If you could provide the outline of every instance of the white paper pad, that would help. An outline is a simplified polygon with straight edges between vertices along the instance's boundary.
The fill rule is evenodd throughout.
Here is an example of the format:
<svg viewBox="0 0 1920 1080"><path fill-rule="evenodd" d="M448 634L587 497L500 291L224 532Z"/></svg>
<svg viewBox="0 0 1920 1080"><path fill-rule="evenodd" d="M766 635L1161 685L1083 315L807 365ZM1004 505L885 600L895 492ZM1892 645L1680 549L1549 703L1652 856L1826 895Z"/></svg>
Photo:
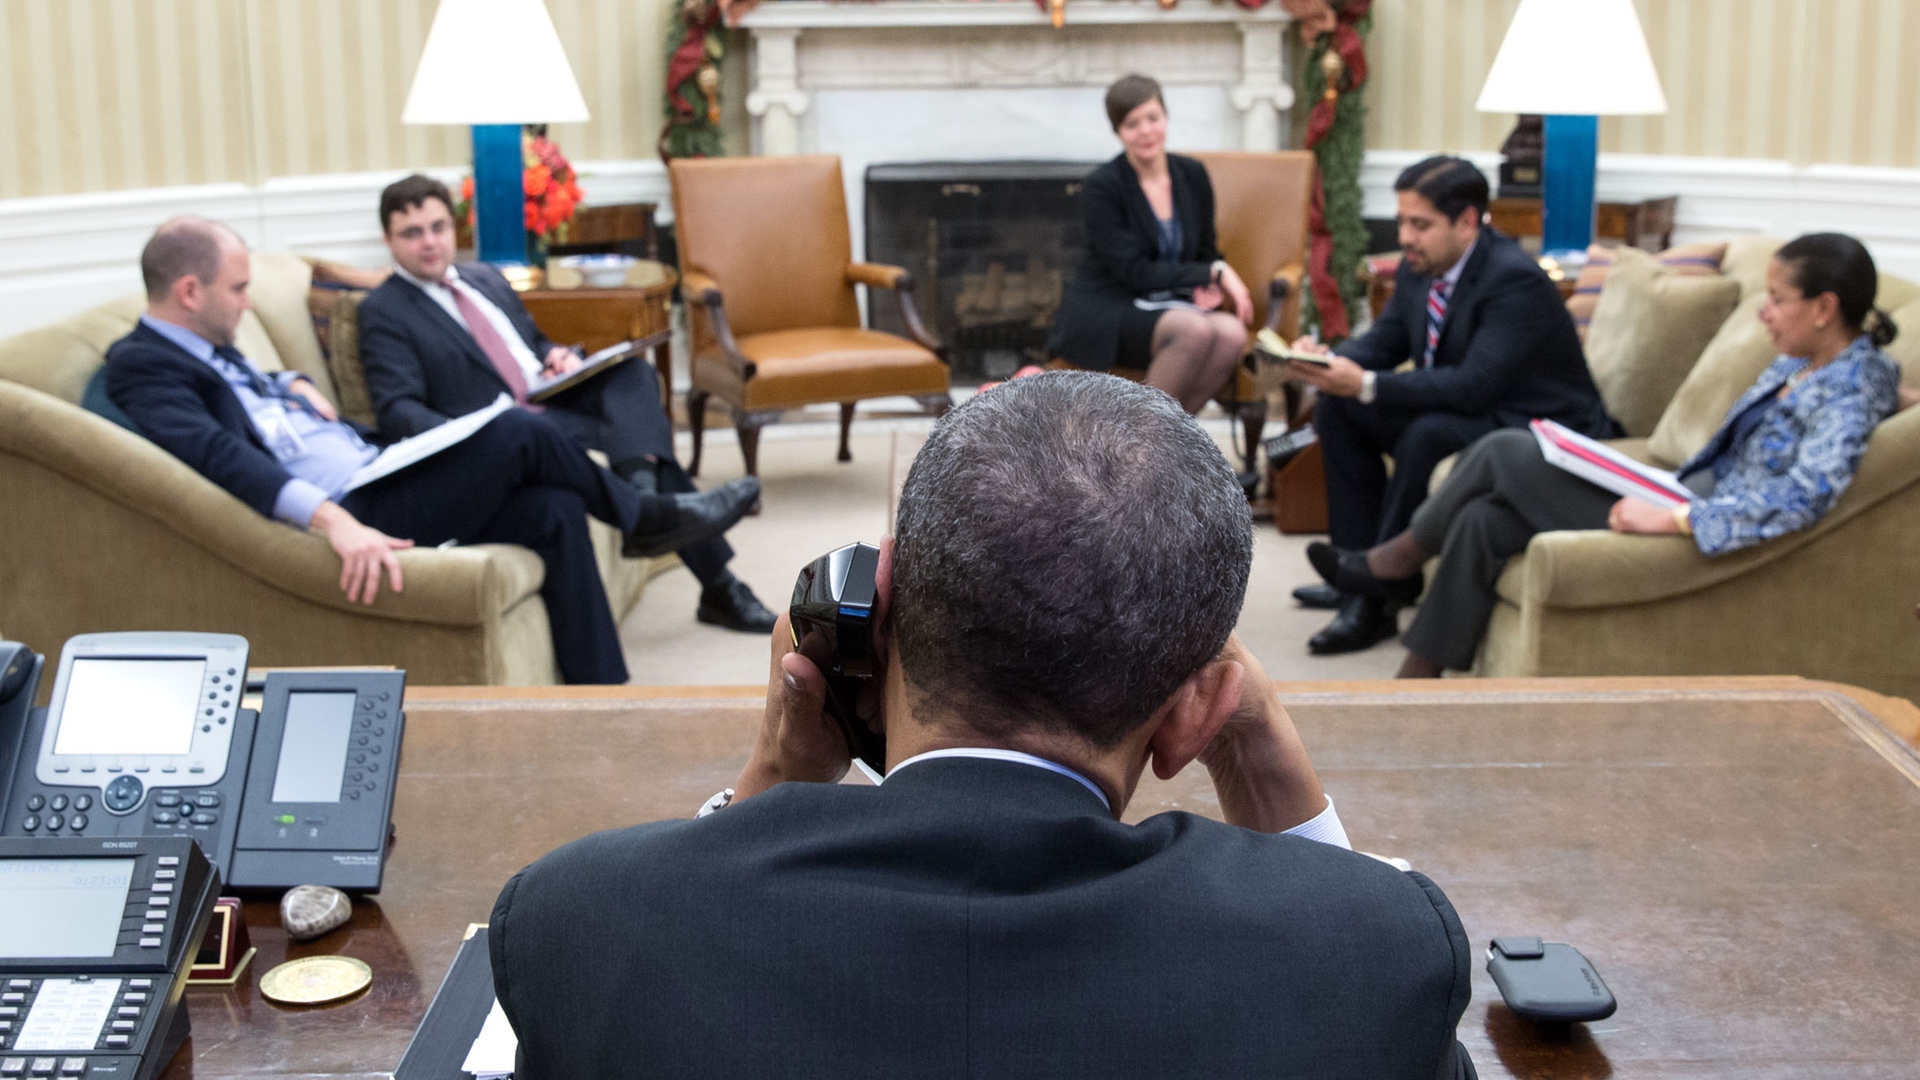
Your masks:
<svg viewBox="0 0 1920 1080"><path fill-rule="evenodd" d="M462 1065L462 1070L472 1074L479 1080L490 1080L510 1074L514 1067L517 1049L517 1038L496 998L480 1031Z"/></svg>
<svg viewBox="0 0 1920 1080"><path fill-rule="evenodd" d="M1690 502L1694 494L1683 485L1675 474L1642 464L1601 443L1581 435L1551 420L1535 419L1529 425L1548 462L1612 492L1667 509Z"/></svg>
<svg viewBox="0 0 1920 1080"><path fill-rule="evenodd" d="M91 1051L99 1041L121 983L120 979L98 979L82 982L71 979L45 979L11 1050L20 1052Z"/></svg>
<svg viewBox="0 0 1920 1080"><path fill-rule="evenodd" d="M354 473L340 494L345 494L421 461L466 439L502 412L515 405L510 395L501 394L491 405L447 422L431 429L388 446L373 460Z"/></svg>

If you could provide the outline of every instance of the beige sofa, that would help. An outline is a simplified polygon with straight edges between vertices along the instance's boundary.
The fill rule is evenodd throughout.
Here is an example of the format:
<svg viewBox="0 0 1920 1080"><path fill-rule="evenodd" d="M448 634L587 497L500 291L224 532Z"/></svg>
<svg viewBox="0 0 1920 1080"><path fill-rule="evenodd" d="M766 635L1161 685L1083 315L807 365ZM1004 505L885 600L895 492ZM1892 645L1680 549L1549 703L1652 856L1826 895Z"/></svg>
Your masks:
<svg viewBox="0 0 1920 1080"><path fill-rule="evenodd" d="M1629 536L1603 531L1554 532L1537 535L1524 554L1511 560L1497 583L1499 600L1481 648L1475 673L1490 676L1789 674L1840 681L1920 701L1920 491L1920 407L1894 414L1875 431L1853 484L1823 519L1808 530L1709 560L1687 538ZM1729 242L1718 279L1679 279L1636 251L1619 256L1594 314L1586 349L1609 406L1636 437L1615 444L1639 459L1673 469L1707 441L1724 412L1776 355L1758 319L1768 259L1782 241L1753 238ZM1883 274L1877 301L1903 329L1887 352L1901 362L1906 386L1920 385L1920 286Z"/></svg>
<svg viewBox="0 0 1920 1080"><path fill-rule="evenodd" d="M349 603L338 587L339 561L322 537L262 517L151 443L77 406L107 347L131 328L144 300L133 294L0 343L0 635L55 654L68 637L85 632L147 628L236 632L250 640L252 662L263 665L391 664L405 668L414 684L544 684L558 682L546 611L538 593L544 569L532 551L506 544L401 552L405 592L385 591L371 607ZM253 311L241 323L238 346L264 368L297 368L336 396L308 310L311 266L295 256L257 253L252 260ZM673 558L639 561L621 558L616 530L595 522L593 540L616 619L635 606L650 575L678 562Z"/></svg>

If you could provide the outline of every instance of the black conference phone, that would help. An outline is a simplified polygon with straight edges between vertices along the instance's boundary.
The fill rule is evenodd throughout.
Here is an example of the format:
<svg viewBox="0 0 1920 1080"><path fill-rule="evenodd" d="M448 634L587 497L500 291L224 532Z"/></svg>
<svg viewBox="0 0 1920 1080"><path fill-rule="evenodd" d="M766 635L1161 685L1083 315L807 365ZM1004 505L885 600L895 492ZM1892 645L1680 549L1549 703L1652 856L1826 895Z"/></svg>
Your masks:
<svg viewBox="0 0 1920 1080"><path fill-rule="evenodd" d="M108 838L0 838L0 1076L12 1080L146 1080L163 1070L190 1033L190 1023L182 995L188 970L212 918L220 886L219 875L193 841L185 836Z"/></svg>
<svg viewBox="0 0 1920 1080"><path fill-rule="evenodd" d="M242 706L248 648L245 638L226 634L130 632L76 636L63 649L48 708L30 710L38 671L0 705L0 836L82 838L186 835L197 842L232 889L277 888L309 883L377 893L383 877L402 721L403 671L269 672L260 713Z"/></svg>

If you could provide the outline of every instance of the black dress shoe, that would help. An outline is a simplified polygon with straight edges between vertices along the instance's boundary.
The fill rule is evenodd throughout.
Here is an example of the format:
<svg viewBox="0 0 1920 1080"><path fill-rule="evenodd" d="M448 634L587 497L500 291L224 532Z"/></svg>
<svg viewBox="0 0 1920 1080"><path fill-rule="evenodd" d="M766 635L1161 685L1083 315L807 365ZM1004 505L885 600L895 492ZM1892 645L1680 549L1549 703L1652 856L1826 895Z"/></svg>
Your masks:
<svg viewBox="0 0 1920 1080"><path fill-rule="evenodd" d="M776 622L776 616L762 604L745 582L729 574L727 578L703 590L696 614L697 621L737 631L765 634L771 632Z"/></svg>
<svg viewBox="0 0 1920 1080"><path fill-rule="evenodd" d="M1316 655L1333 655L1363 650L1381 641L1394 637L1398 631L1397 617L1399 605L1378 597L1366 596L1351 596L1343 602L1335 619L1309 640L1309 651Z"/></svg>
<svg viewBox="0 0 1920 1080"><path fill-rule="evenodd" d="M1314 568L1333 588L1348 594L1384 598L1402 606L1417 601L1424 583L1419 574L1404 578L1379 578L1368 568L1365 553L1343 550L1326 543L1317 541L1308 544L1307 557Z"/></svg>
<svg viewBox="0 0 1920 1080"><path fill-rule="evenodd" d="M671 525L647 531L636 530L626 536L622 554L631 558L656 556L675 551L690 543L720 535L737 522L758 499L761 486L755 477L742 477L709 492L675 494L669 497L674 505Z"/></svg>
<svg viewBox="0 0 1920 1080"><path fill-rule="evenodd" d="M1322 583L1314 583L1300 586L1292 590L1291 596L1304 608L1332 610L1338 608L1344 597L1337 589L1330 585Z"/></svg>

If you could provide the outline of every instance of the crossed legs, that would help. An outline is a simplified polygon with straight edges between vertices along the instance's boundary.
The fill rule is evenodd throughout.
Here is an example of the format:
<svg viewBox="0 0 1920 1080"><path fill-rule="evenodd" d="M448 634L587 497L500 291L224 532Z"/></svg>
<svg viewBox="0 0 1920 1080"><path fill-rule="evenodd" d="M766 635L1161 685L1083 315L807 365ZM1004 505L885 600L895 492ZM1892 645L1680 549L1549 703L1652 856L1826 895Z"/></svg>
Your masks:
<svg viewBox="0 0 1920 1080"><path fill-rule="evenodd" d="M1190 414L1197 414L1223 385L1246 350L1247 329L1234 314L1222 311L1204 312L1178 309L1165 311L1155 323L1146 383L1175 397Z"/></svg>

